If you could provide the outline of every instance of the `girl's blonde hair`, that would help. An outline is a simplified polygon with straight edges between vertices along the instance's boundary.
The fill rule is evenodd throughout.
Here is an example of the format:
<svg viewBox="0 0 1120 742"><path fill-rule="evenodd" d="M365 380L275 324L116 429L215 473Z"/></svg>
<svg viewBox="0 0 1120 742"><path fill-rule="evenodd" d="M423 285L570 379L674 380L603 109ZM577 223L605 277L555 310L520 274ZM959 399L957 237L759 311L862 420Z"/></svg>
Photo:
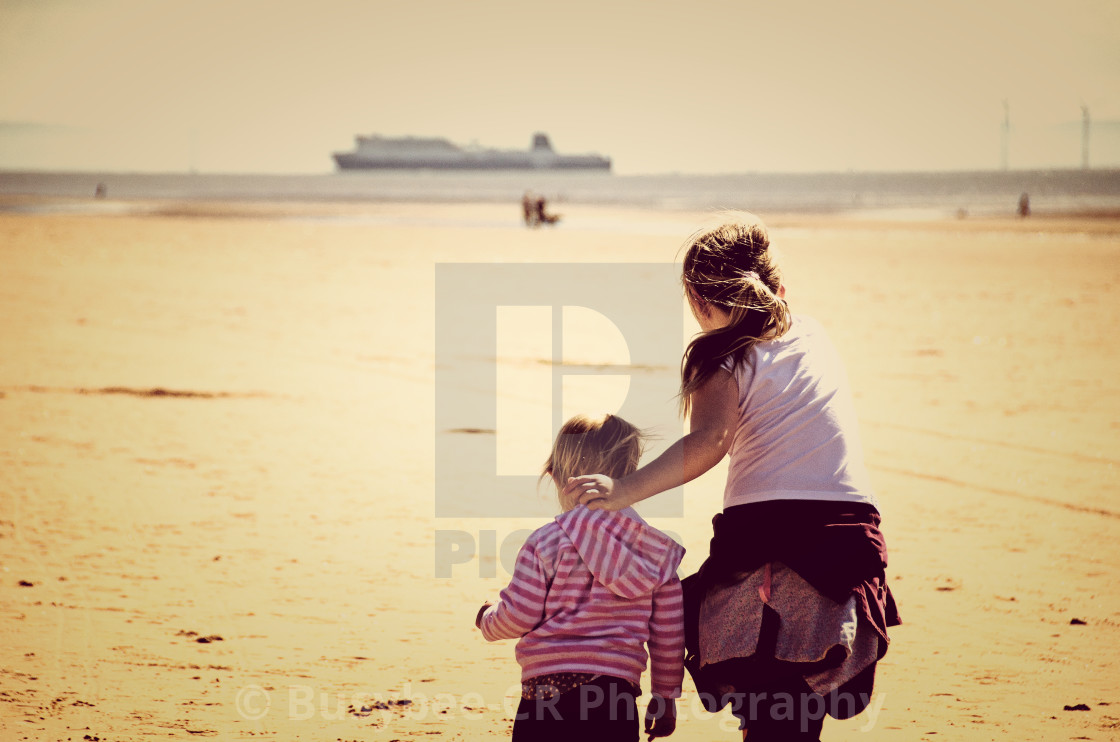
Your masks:
<svg viewBox="0 0 1120 742"><path fill-rule="evenodd" d="M541 479L551 476L562 490L568 478L588 474L603 474L615 479L625 476L636 470L642 453L645 436L638 428L618 416L608 414L600 418L580 415L571 418L561 427L542 472ZM568 510L568 504L561 502L563 507Z"/></svg>
<svg viewBox="0 0 1120 742"><path fill-rule="evenodd" d="M683 415L689 412L691 395L730 357L736 363L741 362L751 347L763 338L777 338L786 333L791 325L791 316L785 300L779 296L782 283L780 269L772 253L766 228L758 218L750 214L739 214L714 228L703 229L688 239L683 264L682 279L686 292L729 313L730 321L727 326L700 335L689 344L682 360L681 410Z"/></svg>

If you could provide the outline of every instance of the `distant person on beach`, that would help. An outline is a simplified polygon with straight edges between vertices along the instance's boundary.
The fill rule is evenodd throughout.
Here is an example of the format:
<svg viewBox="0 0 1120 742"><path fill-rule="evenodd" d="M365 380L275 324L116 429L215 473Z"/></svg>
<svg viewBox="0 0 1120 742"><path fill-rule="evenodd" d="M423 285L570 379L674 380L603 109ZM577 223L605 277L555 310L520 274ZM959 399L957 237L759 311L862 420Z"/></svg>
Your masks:
<svg viewBox="0 0 1120 742"><path fill-rule="evenodd" d="M532 227L536 226L536 217L537 211L536 202L532 195L531 191L526 191L523 196L522 201L523 217L526 227Z"/></svg>
<svg viewBox="0 0 1120 742"><path fill-rule="evenodd" d="M95 188L95 198L101 199L107 197L107 185L103 182L99 182Z"/></svg>
<svg viewBox="0 0 1120 742"><path fill-rule="evenodd" d="M676 725L675 699L680 696L683 677L684 639L682 621L682 590L676 572L685 550L666 535L645 523L633 509L593 510L580 505L571 497L560 495L562 514L530 535L518 555L512 580L496 605L484 604L475 619L486 640L517 639L516 656L522 668L522 696L513 727L514 742L638 740L637 704L640 676L650 660L652 698L646 710L645 729L651 738L672 735ZM573 475L601 471L620 478L636 470L642 447L642 433L617 415L597 419L577 415L563 425L542 473L559 487Z"/></svg>
<svg viewBox="0 0 1120 742"><path fill-rule="evenodd" d="M1020 217L1026 217L1030 216L1030 201L1028 193L1023 192L1019 198L1018 207L1018 213Z"/></svg>
<svg viewBox="0 0 1120 742"><path fill-rule="evenodd" d="M690 414L690 432L649 464L621 478L607 472L570 478L562 492L563 502L580 502L595 510L617 511L697 478L730 454L722 513L716 515L708 560L683 583L685 600L686 665L709 712L730 705L748 742L819 740L825 714L846 719L863 711L870 703L876 663L887 652L887 628L901 623L885 575L887 554L876 500L862 458L854 406L841 359L819 323L789 310L782 278L764 225L749 214L692 236L682 265L686 298L702 331L684 351L680 396L683 413Z"/></svg>
<svg viewBox="0 0 1120 742"><path fill-rule="evenodd" d="M536 225L552 225L559 221L560 216L555 214L549 214L546 209L547 203L544 196L538 196L536 200L535 213Z"/></svg>

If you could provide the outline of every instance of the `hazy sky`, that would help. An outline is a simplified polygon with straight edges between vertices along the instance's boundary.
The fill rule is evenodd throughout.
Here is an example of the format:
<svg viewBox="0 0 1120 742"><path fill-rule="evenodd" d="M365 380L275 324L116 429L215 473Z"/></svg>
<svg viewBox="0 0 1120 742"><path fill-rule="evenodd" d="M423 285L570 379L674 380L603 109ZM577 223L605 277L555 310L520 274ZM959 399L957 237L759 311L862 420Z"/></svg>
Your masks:
<svg viewBox="0 0 1120 742"><path fill-rule="evenodd" d="M0 0L0 168L186 170L193 164L200 172L329 172L331 151L351 148L355 133L443 136L457 142L524 149L534 131L546 131L562 153L598 152L613 157L617 173L999 168L1005 99L1011 112L1010 167L1080 167L1082 106L1090 108L1092 166L1120 166L1120 2L1116 0L906 0L690 2L486 2L399 0Z"/></svg>

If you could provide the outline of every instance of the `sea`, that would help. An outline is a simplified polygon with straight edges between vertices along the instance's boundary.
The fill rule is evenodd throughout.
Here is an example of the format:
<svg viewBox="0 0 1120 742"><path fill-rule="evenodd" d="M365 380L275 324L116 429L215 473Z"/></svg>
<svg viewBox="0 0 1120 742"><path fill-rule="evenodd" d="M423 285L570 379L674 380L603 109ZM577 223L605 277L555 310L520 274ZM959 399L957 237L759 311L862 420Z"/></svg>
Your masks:
<svg viewBox="0 0 1120 742"><path fill-rule="evenodd" d="M1016 214L1024 193L1034 214L1120 215L1120 169L1050 170L943 172L748 173L715 175L664 174L620 175L605 173L532 171L478 172L417 171L357 171L286 175L264 174L40 172L0 172L0 197L32 197L0 199L0 211L76 211L106 209L113 203L162 200L385 203L404 202L464 203L469 202L517 203L527 191L545 196L551 204L584 204L676 210L742 209L761 213L872 214L889 218L995 216ZM100 185L104 198L93 199Z"/></svg>

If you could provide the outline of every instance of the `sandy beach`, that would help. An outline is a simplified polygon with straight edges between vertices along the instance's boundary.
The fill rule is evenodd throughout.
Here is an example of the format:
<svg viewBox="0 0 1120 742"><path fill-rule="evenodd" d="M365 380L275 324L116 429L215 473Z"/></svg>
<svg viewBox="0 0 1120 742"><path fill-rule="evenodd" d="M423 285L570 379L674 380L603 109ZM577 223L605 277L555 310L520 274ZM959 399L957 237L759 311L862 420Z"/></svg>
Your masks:
<svg viewBox="0 0 1120 742"><path fill-rule="evenodd" d="M60 213L0 213L0 737L6 740L268 739L309 740L507 739L519 676L511 642L487 644L472 625L477 606L507 584L503 559L542 518L444 517L435 504L435 455L440 438L496 435L484 425L445 429L436 425L436 265L447 263L672 263L682 242L708 215L569 205L553 229L526 230L515 205L230 204L166 202ZM762 213L784 258L791 306L823 322L848 364L890 550L889 579L904 618L880 667L871 710L847 722L825 721L825 740L1106 740L1120 738L1120 297L1120 218L973 219L923 222ZM701 564L724 485L722 466L684 488L684 516L650 518L687 546L682 575ZM740 739L731 716L703 713L687 678L675 741ZM498 371L529 386L541 359L498 355ZM496 403L532 412L544 404L514 382ZM515 469L538 466L548 451L512 447ZM664 403L672 415L676 388L667 384ZM464 549L448 562L447 538Z"/></svg>

